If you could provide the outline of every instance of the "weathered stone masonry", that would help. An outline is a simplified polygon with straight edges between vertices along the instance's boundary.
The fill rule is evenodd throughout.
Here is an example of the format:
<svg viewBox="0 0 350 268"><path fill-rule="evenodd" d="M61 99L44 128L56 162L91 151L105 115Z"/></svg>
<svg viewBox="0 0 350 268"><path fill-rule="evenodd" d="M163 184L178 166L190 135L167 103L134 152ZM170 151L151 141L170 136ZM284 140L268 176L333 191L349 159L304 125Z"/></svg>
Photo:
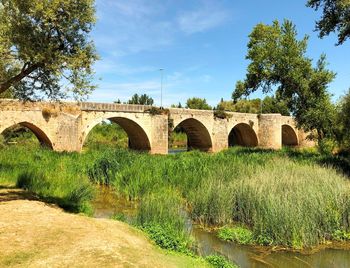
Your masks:
<svg viewBox="0 0 350 268"><path fill-rule="evenodd" d="M311 146L310 142L305 139L306 135L303 131L297 129L292 117L281 116L280 114L258 114L229 113L230 117L226 119L215 118L213 111L182 109L169 109L169 115L152 115L146 111L149 107L138 105L110 104L102 103L74 103L22 102L15 100L0 100L0 133L11 126L19 124L29 128L38 137L39 141L57 151L81 151L85 140L92 128L104 120L108 119L118 124L127 132L129 139L129 145L132 149L149 151L154 154L166 154L168 150L168 129L169 125L173 128L180 126L186 131L188 138L188 147L205 151L217 152L226 148L230 145L255 146L265 148L280 149L282 145Z"/></svg>

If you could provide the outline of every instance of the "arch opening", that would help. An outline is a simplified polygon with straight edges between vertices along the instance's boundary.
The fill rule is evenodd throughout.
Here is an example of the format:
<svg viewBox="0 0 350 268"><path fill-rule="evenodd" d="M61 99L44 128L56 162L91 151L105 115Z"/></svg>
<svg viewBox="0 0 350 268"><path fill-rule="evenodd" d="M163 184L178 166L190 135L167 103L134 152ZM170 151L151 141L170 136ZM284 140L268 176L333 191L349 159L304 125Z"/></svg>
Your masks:
<svg viewBox="0 0 350 268"><path fill-rule="evenodd" d="M258 139L256 134L252 127L249 125L244 123L240 123L235 126L232 129L229 134L228 141L229 147L237 146L250 147L254 147L258 146Z"/></svg>
<svg viewBox="0 0 350 268"><path fill-rule="evenodd" d="M147 135L141 126L132 120L127 118L119 117L112 117L102 121L90 129L86 136L83 146L88 147L97 147L102 144L109 146L114 146L120 148L128 148L133 150L144 151L150 151L151 149L150 142Z"/></svg>
<svg viewBox="0 0 350 268"><path fill-rule="evenodd" d="M295 131L291 126L287 125L282 125L282 145L285 146L298 146L298 139L297 135Z"/></svg>
<svg viewBox="0 0 350 268"><path fill-rule="evenodd" d="M170 137L169 149L174 149L174 142L172 142L172 138L178 138L178 142L182 151L197 150L206 152L211 151L212 147L212 141L209 132L205 126L199 121L190 117L189 119L186 119L177 125L174 129L175 134L172 133Z"/></svg>
<svg viewBox="0 0 350 268"><path fill-rule="evenodd" d="M15 124L10 127L6 128L1 134L6 144L13 144L30 145L34 146L39 145L46 148L53 149L53 144L45 133L38 127L31 123L27 122L20 122L22 123Z"/></svg>

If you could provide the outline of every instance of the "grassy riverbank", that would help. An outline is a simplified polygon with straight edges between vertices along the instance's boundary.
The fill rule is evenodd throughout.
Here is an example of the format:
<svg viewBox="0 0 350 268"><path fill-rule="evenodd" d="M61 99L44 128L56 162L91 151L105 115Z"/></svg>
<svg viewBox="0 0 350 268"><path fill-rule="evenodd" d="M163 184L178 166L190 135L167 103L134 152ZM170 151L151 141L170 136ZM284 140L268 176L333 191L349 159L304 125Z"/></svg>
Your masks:
<svg viewBox="0 0 350 268"><path fill-rule="evenodd" d="M66 213L60 209L35 200L30 200L31 196L27 192L13 189L0 189L0 199L1 203L0 210L1 219L0 246L0 267L175 267L212 267L203 258L194 258L178 253L162 250L152 244L142 231L123 223L106 219L96 219L70 213Z"/></svg>
<svg viewBox="0 0 350 268"><path fill-rule="evenodd" d="M339 159L322 156L315 152L309 151L300 152L287 150L277 152L254 149L235 148L216 154L208 154L196 152L164 156L153 156L122 150L89 150L82 154L57 153L36 148L7 147L1 150L0 161L0 184L16 184L35 192L45 200L52 201L69 210L90 212L89 202L93 196L93 184L97 183L110 185L119 193L139 203L139 212L134 222L156 239L162 237L159 243L168 245L162 247L184 251L192 246L185 231L186 209L193 221L206 225L223 226L239 226L250 230L252 242L264 245L279 245L297 248L315 246L331 239L347 239L350 219L350 180L333 169L320 166L329 163L339 163ZM172 244L175 237L177 242Z"/></svg>

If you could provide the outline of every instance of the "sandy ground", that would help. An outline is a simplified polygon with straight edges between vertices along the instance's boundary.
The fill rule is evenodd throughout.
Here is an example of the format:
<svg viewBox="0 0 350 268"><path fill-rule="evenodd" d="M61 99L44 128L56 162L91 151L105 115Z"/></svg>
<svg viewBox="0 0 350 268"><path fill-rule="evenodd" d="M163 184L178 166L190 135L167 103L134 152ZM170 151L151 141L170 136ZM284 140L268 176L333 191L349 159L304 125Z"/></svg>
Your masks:
<svg viewBox="0 0 350 268"><path fill-rule="evenodd" d="M139 231L123 223L111 220L90 218L82 215L70 214L54 206L38 201L31 195L21 190L11 189L0 189L0 267L204 267L203 263L188 257L167 253L157 248Z"/></svg>

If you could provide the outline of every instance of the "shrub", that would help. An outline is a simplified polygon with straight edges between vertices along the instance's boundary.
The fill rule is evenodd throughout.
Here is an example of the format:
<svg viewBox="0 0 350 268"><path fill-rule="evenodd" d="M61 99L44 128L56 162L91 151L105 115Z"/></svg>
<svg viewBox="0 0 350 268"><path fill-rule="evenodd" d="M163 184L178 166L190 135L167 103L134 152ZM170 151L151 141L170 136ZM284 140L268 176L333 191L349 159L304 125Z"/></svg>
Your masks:
<svg viewBox="0 0 350 268"><path fill-rule="evenodd" d="M79 212L81 211L86 213L89 214L91 213L91 209L89 205L89 201L93 200L94 194L92 188L89 184L85 183L85 184L78 185L78 186L72 189L69 193L64 199L61 205L62 207L75 212Z"/></svg>
<svg viewBox="0 0 350 268"><path fill-rule="evenodd" d="M126 218L125 214L121 213L118 213L114 214L111 218L111 219L123 222L126 222L127 220L127 216Z"/></svg>
<svg viewBox="0 0 350 268"><path fill-rule="evenodd" d="M191 254L190 248L191 244L189 240L184 236L177 233L172 227L165 224L148 223L150 224L145 224L142 228L156 244L160 247L164 249L169 250L180 252L188 254Z"/></svg>
<svg viewBox="0 0 350 268"><path fill-rule="evenodd" d="M206 257L205 256L205 260L215 268L234 268L239 267L235 265L230 263L225 257L217 255L210 255Z"/></svg>
<svg viewBox="0 0 350 268"><path fill-rule="evenodd" d="M334 240L339 241L350 241L350 232L347 232L343 230L338 230L334 232L332 236Z"/></svg>
<svg viewBox="0 0 350 268"><path fill-rule="evenodd" d="M25 171L21 173L20 173L17 179L16 187L35 192L44 192L49 189L50 185L50 182L49 182L44 174L40 172L34 171Z"/></svg>
<svg viewBox="0 0 350 268"><path fill-rule="evenodd" d="M231 227L233 228L227 227L223 227L219 229L218 234L217 234L219 238L225 241L230 241L245 245L252 244L254 243L253 235L252 231L246 228L242 227Z"/></svg>
<svg viewBox="0 0 350 268"><path fill-rule="evenodd" d="M145 112L147 112L151 114L152 116L157 115L167 115L169 114L169 110L167 109L155 107L152 106L152 107L145 110Z"/></svg>
<svg viewBox="0 0 350 268"><path fill-rule="evenodd" d="M224 119L228 119L232 117L232 115L228 113L223 110L219 110L221 109L217 110L214 110L214 118Z"/></svg>
<svg viewBox="0 0 350 268"><path fill-rule="evenodd" d="M336 147L336 143L335 141L331 139L326 139L326 138L324 139L319 141L318 144L318 148L320 153L325 155L329 155L333 153L333 152Z"/></svg>

